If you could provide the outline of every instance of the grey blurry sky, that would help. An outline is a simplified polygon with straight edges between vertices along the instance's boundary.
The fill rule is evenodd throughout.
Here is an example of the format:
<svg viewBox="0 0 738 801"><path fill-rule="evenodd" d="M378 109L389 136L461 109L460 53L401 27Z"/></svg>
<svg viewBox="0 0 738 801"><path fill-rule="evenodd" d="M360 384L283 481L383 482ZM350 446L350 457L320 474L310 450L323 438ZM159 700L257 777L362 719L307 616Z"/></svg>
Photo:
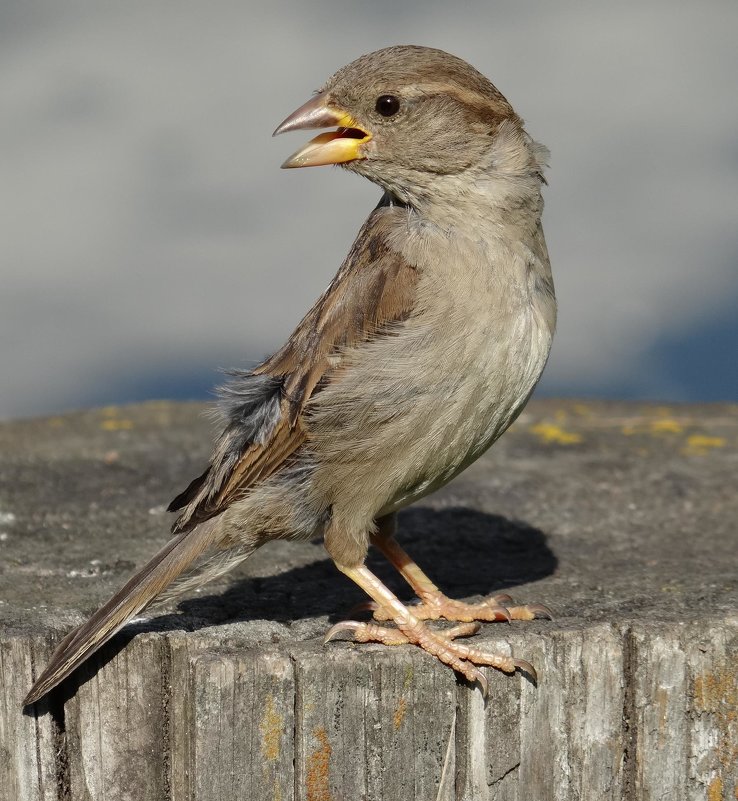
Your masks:
<svg viewBox="0 0 738 801"><path fill-rule="evenodd" d="M734 1L701 3L451 2L189 2L9 2L0 5L0 204L3 222L0 244L0 417L50 413L76 407L154 397L202 397L220 380L217 367L245 366L278 345L330 279L379 193L372 185L336 169L279 171L279 163L306 138L302 133L271 140L271 130L338 67L365 52L398 42L437 46L463 57L491 78L526 120L529 132L552 150L545 222L560 304L560 327L541 391L551 393L680 399L738 399L738 47L738 5Z"/></svg>

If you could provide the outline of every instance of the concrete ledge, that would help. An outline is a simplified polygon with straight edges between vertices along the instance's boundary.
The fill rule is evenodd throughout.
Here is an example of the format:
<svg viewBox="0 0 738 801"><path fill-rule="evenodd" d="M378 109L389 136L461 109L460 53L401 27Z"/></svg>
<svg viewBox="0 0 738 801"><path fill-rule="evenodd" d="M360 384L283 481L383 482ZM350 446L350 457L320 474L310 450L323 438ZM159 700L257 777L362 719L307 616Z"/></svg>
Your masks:
<svg viewBox="0 0 738 801"><path fill-rule="evenodd" d="M0 425L0 800L127 799L251 799L327 801L636 799L735 799L738 776L738 407L536 401L492 451L447 488L402 515L400 539L449 595L467 597L506 590L522 601L542 601L556 610L557 621L485 625L477 641L508 647L537 666L540 685L490 672L489 703L433 660L411 649L321 643L320 634L362 597L330 564L320 543L270 543L232 576L153 620L133 624L31 714L21 712L20 701L61 635L105 600L169 536L165 504L202 465L212 438L196 404L152 403ZM402 585L378 560L372 564L404 598Z"/></svg>

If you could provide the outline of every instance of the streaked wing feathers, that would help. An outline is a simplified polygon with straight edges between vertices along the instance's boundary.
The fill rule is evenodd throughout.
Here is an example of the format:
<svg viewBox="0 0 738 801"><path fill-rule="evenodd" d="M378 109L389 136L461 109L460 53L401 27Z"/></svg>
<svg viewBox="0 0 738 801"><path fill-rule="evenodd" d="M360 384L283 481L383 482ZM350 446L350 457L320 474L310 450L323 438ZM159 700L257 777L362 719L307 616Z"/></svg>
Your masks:
<svg viewBox="0 0 738 801"><path fill-rule="evenodd" d="M329 286L300 323L284 346L250 373L239 373L222 389L219 413L224 422L224 429L217 442L209 468L171 503L170 510L184 509L172 529L185 531L223 511L256 483L269 477L288 461L309 436L302 414L305 405L321 384L334 378L344 351L376 336L391 332L392 326L406 319L413 310L418 272L389 245L389 233L397 223L397 215L405 212L383 202L372 213L360 231L346 260Z"/></svg>

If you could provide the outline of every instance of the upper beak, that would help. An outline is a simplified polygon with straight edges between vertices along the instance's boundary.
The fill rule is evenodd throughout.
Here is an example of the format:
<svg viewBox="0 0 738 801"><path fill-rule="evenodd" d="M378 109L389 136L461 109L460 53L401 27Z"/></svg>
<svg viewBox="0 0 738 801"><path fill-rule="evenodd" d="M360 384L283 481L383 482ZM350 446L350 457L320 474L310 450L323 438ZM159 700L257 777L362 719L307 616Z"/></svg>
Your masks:
<svg viewBox="0 0 738 801"><path fill-rule="evenodd" d="M345 111L338 107L329 105L326 97L322 93L315 96L285 119L274 132L274 136L288 131L321 128L337 126L337 130L319 134L303 147L294 153L282 164L282 168L290 168L344 163L352 160L366 158L361 146L371 139L371 134L358 127L356 121Z"/></svg>

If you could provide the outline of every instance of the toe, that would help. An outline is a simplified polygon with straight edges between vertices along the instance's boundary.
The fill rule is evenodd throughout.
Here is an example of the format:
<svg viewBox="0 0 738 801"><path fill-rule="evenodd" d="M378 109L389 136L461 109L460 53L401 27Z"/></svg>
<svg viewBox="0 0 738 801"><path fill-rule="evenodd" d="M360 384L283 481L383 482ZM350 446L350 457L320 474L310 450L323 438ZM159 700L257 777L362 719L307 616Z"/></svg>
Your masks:
<svg viewBox="0 0 738 801"><path fill-rule="evenodd" d="M477 622L464 622L442 632L442 636L452 640L461 637L466 637L474 635L481 629L481 625Z"/></svg>
<svg viewBox="0 0 738 801"><path fill-rule="evenodd" d="M379 626L375 624L348 620L337 623L327 632L324 638L324 644L342 632L350 632L354 641L360 643L378 642L390 646L407 644L409 640L402 632L396 629Z"/></svg>

